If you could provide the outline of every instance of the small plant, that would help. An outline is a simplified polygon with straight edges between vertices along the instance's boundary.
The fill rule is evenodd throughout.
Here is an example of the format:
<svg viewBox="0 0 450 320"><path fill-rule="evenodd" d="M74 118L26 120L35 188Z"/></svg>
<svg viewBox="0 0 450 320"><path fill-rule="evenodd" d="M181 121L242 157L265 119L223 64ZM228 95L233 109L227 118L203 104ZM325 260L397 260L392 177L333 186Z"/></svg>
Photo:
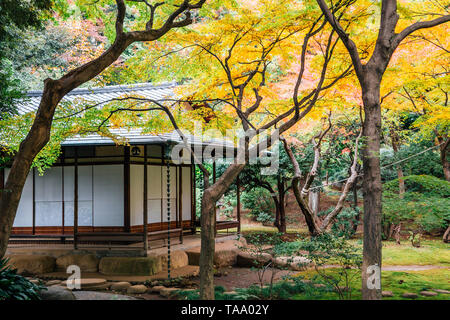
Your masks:
<svg viewBox="0 0 450 320"><path fill-rule="evenodd" d="M40 300L39 292L45 288L45 287L34 284L22 276L17 274L17 269L12 269L8 264L8 259L2 258L0 261L0 300Z"/></svg>
<svg viewBox="0 0 450 320"><path fill-rule="evenodd" d="M422 235L420 231L409 231L410 236L409 237L408 239L411 243L413 247L417 247L418 249L421 245L421 242L420 242Z"/></svg>
<svg viewBox="0 0 450 320"><path fill-rule="evenodd" d="M359 274L355 269L360 269L362 264L362 256L358 249L349 243L344 237L340 237L330 233L324 233L309 240L299 241L299 248L308 252L307 258L311 260L318 275L325 283L336 291L340 299L351 299L351 295L352 291L351 286L352 279ZM339 267L333 268L326 268L327 265L336 265Z"/></svg>
<svg viewBox="0 0 450 320"><path fill-rule="evenodd" d="M252 269L256 271L259 283L259 289L261 293L265 285L264 277L267 272L270 272L270 279L268 288L269 292L272 291L273 283L276 274L279 270L275 266L276 253L273 249L276 245L282 242L281 233L263 233L255 232L247 235L246 238L247 242L252 245L239 248L244 252L248 253L253 259L253 265ZM270 292L269 297L272 297Z"/></svg>

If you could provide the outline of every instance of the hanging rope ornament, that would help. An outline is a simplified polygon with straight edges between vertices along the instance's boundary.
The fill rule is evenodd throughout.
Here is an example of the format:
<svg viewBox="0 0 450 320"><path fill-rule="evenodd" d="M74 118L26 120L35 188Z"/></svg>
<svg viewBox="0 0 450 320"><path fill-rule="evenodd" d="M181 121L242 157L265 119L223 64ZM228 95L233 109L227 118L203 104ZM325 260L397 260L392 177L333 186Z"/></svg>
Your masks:
<svg viewBox="0 0 450 320"><path fill-rule="evenodd" d="M168 270L168 280L170 281L171 277L170 273L171 269L171 253L170 232L171 215L170 198L170 164L168 158L166 162L167 168L166 166L167 174L167 207L168 233L168 238L167 242L168 252L167 266Z"/></svg>

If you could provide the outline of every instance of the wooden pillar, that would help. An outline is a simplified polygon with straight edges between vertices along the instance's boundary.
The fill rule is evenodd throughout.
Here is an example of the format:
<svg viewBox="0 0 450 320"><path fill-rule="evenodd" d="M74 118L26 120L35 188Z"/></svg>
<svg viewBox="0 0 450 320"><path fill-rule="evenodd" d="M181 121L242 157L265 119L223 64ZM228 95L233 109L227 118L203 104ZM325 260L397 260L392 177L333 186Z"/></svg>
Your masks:
<svg viewBox="0 0 450 320"><path fill-rule="evenodd" d="M191 221L192 233L195 234L196 232L196 181L196 166L192 156L191 175Z"/></svg>
<svg viewBox="0 0 450 320"><path fill-rule="evenodd" d="M124 228L125 232L130 232L130 147L125 145L124 150Z"/></svg>
<svg viewBox="0 0 450 320"><path fill-rule="evenodd" d="M74 214L73 233L74 249L77 250L78 248L77 240L78 228L78 150L75 146L75 151L74 172Z"/></svg>
<svg viewBox="0 0 450 320"><path fill-rule="evenodd" d="M62 186L61 184L61 189L62 195L61 193L62 205L62 234L64 234L65 224L65 195L64 177L65 165L64 167L65 159L65 150L63 146L62 150L61 163L61 180Z"/></svg>
<svg viewBox="0 0 450 320"><path fill-rule="evenodd" d="M35 185L36 179L36 170L34 167L32 170L32 234L35 235L36 231L36 189Z"/></svg>
<svg viewBox="0 0 450 320"><path fill-rule="evenodd" d="M181 228L180 239L181 244L183 241L183 229L182 206L183 187L182 180L183 182L182 177L183 169L182 165L179 165L179 179L178 183L179 187L178 197L179 199L178 204L179 202L178 209L178 215L179 227Z"/></svg>
<svg viewBox="0 0 450 320"><path fill-rule="evenodd" d="M143 208L143 227L144 247L144 251L147 252L148 250L148 173L147 160L148 162L147 153L147 145L145 145L144 148L144 177Z"/></svg>
<svg viewBox="0 0 450 320"><path fill-rule="evenodd" d="M163 183L163 173L165 161L164 160L164 153L165 149L163 145L160 145L161 153L161 184L160 182L161 189L160 193L161 197L161 201L160 203L161 207L160 218L160 230L163 230L163 213L164 205L163 196L164 192Z"/></svg>
<svg viewBox="0 0 450 320"><path fill-rule="evenodd" d="M238 228L237 230L239 234L241 231L241 211L240 192L240 181L239 174L236 179L236 187L237 205L237 212Z"/></svg>

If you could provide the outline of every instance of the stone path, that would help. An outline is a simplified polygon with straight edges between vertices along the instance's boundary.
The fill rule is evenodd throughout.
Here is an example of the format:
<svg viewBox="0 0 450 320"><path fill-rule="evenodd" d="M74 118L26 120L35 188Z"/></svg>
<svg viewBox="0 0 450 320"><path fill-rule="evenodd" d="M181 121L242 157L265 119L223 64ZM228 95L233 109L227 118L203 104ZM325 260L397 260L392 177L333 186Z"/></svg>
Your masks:
<svg viewBox="0 0 450 320"><path fill-rule="evenodd" d="M388 266L382 267L383 272L384 271L419 271L437 269L449 269L450 267L435 265L395 265L393 266Z"/></svg>
<svg viewBox="0 0 450 320"><path fill-rule="evenodd" d="M137 276L113 275L106 275L98 273L86 273L82 272L81 275L82 278L102 278L108 281L124 281L132 283L143 283L149 280L161 280L167 279L167 271L163 271L152 276ZM198 275L199 267L197 266L188 265L188 266L183 267L171 270L171 274L172 278L194 276ZM67 273L63 272L54 272L40 275L37 277L44 279L67 279Z"/></svg>
<svg viewBox="0 0 450 320"><path fill-rule="evenodd" d="M382 271L420 271L438 269L450 269L450 267L446 266L436 265L389 265L387 266L382 266ZM323 268L335 268L340 267L337 265L324 265Z"/></svg>
<svg viewBox="0 0 450 320"><path fill-rule="evenodd" d="M75 296L77 300L138 300L140 299L131 296L123 295L119 294L102 292L90 291L72 291Z"/></svg>

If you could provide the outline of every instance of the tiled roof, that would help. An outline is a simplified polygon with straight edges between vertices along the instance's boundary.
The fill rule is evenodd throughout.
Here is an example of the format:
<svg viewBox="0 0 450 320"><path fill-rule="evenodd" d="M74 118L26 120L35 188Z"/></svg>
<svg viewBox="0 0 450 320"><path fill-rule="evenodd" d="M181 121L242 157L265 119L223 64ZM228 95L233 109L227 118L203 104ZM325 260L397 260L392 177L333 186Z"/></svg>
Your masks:
<svg viewBox="0 0 450 320"><path fill-rule="evenodd" d="M161 100L175 97L174 88L178 85L174 82L157 85L146 83L131 85L123 85L109 86L98 88L81 88L75 89L66 95L63 101L72 101L75 99L82 99L95 104L108 101L115 98L122 97L125 95L143 97L154 100ZM156 135L141 134L141 130L133 128L127 129L123 128L118 130L111 130L111 132L126 139L129 144L143 144L162 143L166 142L177 143L181 142L180 136L175 132ZM115 143L109 138L94 134L85 136L76 136L66 140L61 144L64 146L87 145L110 145ZM28 112L35 112L39 105L43 91L31 91L27 93L29 100L24 103L19 104L18 108L20 114L24 114ZM216 139L205 141L191 135L185 134L189 144L200 145L227 146L227 148L234 148L232 143L222 140Z"/></svg>
<svg viewBox="0 0 450 320"><path fill-rule="evenodd" d="M154 85L149 83L145 83L132 85L121 85L109 86L98 88L78 88L71 91L64 97L63 101L72 101L76 99L81 99L95 103L105 102L115 98L121 97L126 94L131 96L134 95L147 98L149 99L158 100L166 99L174 96L173 89L177 86L176 82L171 82L158 85ZM20 114L36 111L41 100L42 91L31 91L27 93L28 99L26 102L18 105L18 110Z"/></svg>

